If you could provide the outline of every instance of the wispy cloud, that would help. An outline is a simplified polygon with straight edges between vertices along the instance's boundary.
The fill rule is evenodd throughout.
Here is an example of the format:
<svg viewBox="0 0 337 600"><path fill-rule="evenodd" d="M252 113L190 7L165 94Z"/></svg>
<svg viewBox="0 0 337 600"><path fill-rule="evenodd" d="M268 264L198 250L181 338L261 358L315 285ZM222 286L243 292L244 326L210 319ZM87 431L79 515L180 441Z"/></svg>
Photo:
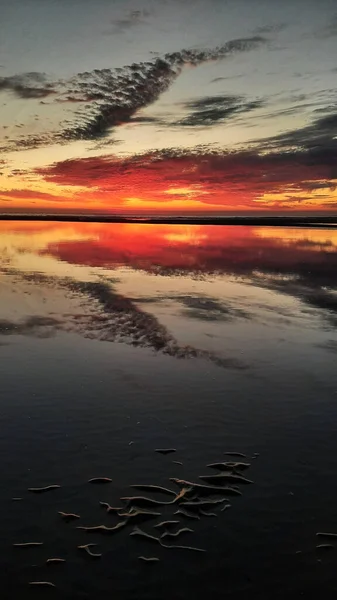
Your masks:
<svg viewBox="0 0 337 600"><path fill-rule="evenodd" d="M210 83L217 83L221 81L239 79L245 76L243 75L245 74L237 74L239 75L235 75L227 76L217 77L211 80Z"/></svg>
<svg viewBox="0 0 337 600"><path fill-rule="evenodd" d="M337 36L337 14L335 14L326 24L315 32L316 37L320 39L324 39L332 37Z"/></svg>
<svg viewBox="0 0 337 600"><path fill-rule="evenodd" d="M184 50L177 52L165 54L163 58L158 58L151 62L135 64L120 71L103 70L90 75L82 74L74 82L75 87L77 86L79 97L85 94L85 98L91 97L97 101L89 113L81 114L79 124L65 130L62 135L65 139L93 139L105 136L110 129L128 121L139 110L154 103L170 86L179 75L184 67L190 65L197 66L209 61L221 60L237 53L249 51L254 49L265 43L265 39L259 36L250 38L236 39L214 49L200 50ZM93 95L88 97L88 93Z"/></svg>
<svg viewBox="0 0 337 600"><path fill-rule="evenodd" d="M64 198L51 194L39 191L35 191L30 189L21 189L1 190L0 188L0 200L13 201L22 199L23 200L31 200L31 199L47 201L58 202L65 202L67 198Z"/></svg>
<svg viewBox="0 0 337 600"><path fill-rule="evenodd" d="M11 92L18 97L24 99L41 99L56 93L53 83L48 82L46 75L41 73L33 72L23 74L5 77L0 77L0 92L3 91Z"/></svg>
<svg viewBox="0 0 337 600"><path fill-rule="evenodd" d="M175 123L176 126L197 127L206 127L225 122L236 114L249 112L264 105L264 100L257 100L247 101L243 96L233 95L224 95L220 96L209 96L186 102L182 106L191 112L188 115Z"/></svg>
<svg viewBox="0 0 337 600"><path fill-rule="evenodd" d="M287 25L287 23L283 22L284 23L279 23L269 24L257 27L253 32L259 35L263 35L273 33L277 33L286 29Z"/></svg>
<svg viewBox="0 0 337 600"><path fill-rule="evenodd" d="M112 19L110 22L110 27L103 32L106 34L118 34L123 33L140 25L144 25L148 24L148 18L152 16L152 11L145 9L139 10L131 10L126 13L124 17L117 19Z"/></svg>
<svg viewBox="0 0 337 600"><path fill-rule="evenodd" d="M8 139L0 151L32 148L52 143L62 143L73 140L96 140L105 137L112 129L130 121L139 110L152 104L166 91L187 66L197 66L210 61L222 60L239 53L251 51L266 43L266 38L259 36L254 36L249 38L235 39L213 49L191 50L183 50L167 54L147 62L136 63L122 68L110 69L103 69L80 73L66 81L47 83L45 75L39 74L31 74L2 79L4 89L9 89L19 96L42 98L55 93L54 102L62 102L77 103L77 109L70 122L62 123L57 130L47 132L42 135L29 135Z"/></svg>
<svg viewBox="0 0 337 600"><path fill-rule="evenodd" d="M304 127L292 130L266 139L262 142L258 141L266 150L277 150L281 151L291 148L299 149L307 152L303 155L312 166L324 164L331 166L331 176L337 177L337 169L336 165L337 155L337 111L333 112L328 108L323 116L313 120L310 124Z"/></svg>

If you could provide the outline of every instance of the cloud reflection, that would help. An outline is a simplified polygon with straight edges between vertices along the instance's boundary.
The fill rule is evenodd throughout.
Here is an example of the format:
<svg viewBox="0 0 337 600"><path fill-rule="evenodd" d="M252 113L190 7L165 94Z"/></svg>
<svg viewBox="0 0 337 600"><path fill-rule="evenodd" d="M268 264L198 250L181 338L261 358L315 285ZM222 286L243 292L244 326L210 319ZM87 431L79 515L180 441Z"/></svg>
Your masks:
<svg viewBox="0 0 337 600"><path fill-rule="evenodd" d="M155 316L143 310L127 297L117 293L110 283L98 281L76 281L71 278L63 278L44 275L40 273L21 273L17 270L3 268L4 273L41 289L63 290L65 293L69 292L80 300L82 310L78 313L78 308L54 317L39 315L24 317L17 321L6 319L0 320L0 336L22 335L43 338L52 336L58 331L77 333L87 338L110 342L120 342L136 347L149 348L159 353L180 359L186 359L197 358L209 361L219 367L225 368L246 369L246 364L234 358L220 356L213 352L200 349L190 345L181 345L165 326L161 324ZM30 293L28 288L25 293Z"/></svg>
<svg viewBox="0 0 337 600"><path fill-rule="evenodd" d="M241 277L257 285L297 298L331 317L337 313L337 231L333 229L308 229L200 226L78 223L74 224L34 223L35 233L31 237L31 224L19 222L1 222L0 227L2 246L1 254L8 257L8 246L13 250L17 241L17 253L26 240L26 252L30 244L37 257L46 257L73 265L113 270L123 266L153 274L165 276L188 276L198 278L224 274ZM210 309L209 300L183 297L179 300L187 311L197 310L200 319L205 314L203 300ZM226 308L212 305L218 317L225 317ZM36 235L41 241L39 247L33 247Z"/></svg>

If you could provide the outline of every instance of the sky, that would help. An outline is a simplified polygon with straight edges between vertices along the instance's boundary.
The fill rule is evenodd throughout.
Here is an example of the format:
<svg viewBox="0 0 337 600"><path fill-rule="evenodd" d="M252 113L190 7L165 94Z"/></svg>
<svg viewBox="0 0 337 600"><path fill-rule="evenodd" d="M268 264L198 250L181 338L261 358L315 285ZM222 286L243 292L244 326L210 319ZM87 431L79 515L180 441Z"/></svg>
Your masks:
<svg viewBox="0 0 337 600"><path fill-rule="evenodd" d="M0 213L13 213L222 214L337 213L337 6L335 0L136 0L0 0L1 22L0 53Z"/></svg>

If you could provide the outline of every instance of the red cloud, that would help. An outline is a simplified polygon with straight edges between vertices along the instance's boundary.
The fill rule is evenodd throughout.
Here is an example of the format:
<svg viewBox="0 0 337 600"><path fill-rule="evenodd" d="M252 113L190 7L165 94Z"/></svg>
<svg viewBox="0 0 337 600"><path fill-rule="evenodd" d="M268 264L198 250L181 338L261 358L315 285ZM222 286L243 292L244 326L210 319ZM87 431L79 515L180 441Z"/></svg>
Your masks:
<svg viewBox="0 0 337 600"><path fill-rule="evenodd" d="M0 190L0 200L3 199L10 201L11 199L15 200L20 199L26 200L34 199L46 201L59 202L65 202L67 199L47 193L32 190L28 189L13 189L11 190Z"/></svg>
<svg viewBox="0 0 337 600"><path fill-rule="evenodd" d="M223 153L200 149L193 151L165 150L124 158L109 156L68 160L37 170L38 174L43 176L46 181L68 186L83 186L90 195L107 203L107 209L123 205L123 200L130 198L137 198L145 202L150 200L164 203L178 197L183 204L184 198L192 197L205 205L216 205L226 210L245 208L260 208L254 201L265 194L283 194L287 202L299 203L304 199L308 199L315 189L327 188L326 198L330 197L334 185L332 181L333 175L331 163L318 162L313 165L308 152L289 152L262 154L247 151ZM299 193L307 194L303 198L294 196ZM324 193L320 196L324 207Z"/></svg>

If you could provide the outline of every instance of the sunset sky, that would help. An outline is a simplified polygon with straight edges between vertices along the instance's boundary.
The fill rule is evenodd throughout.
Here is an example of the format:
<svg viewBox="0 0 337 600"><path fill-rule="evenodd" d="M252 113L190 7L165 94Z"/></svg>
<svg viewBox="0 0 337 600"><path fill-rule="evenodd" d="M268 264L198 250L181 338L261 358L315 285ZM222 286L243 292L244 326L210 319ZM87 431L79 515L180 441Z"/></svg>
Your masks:
<svg viewBox="0 0 337 600"><path fill-rule="evenodd" d="M337 5L335 0L135 0L0 0L1 20L0 57L0 213L48 213L202 213L337 212Z"/></svg>

